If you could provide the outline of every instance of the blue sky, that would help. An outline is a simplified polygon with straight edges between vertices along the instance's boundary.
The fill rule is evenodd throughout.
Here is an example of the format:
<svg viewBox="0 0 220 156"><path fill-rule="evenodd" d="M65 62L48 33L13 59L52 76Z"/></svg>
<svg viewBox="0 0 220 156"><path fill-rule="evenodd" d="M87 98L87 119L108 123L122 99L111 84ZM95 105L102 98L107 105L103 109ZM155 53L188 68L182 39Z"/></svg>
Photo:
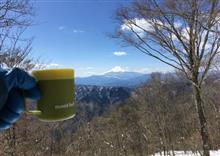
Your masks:
<svg viewBox="0 0 220 156"><path fill-rule="evenodd" d="M113 17L114 17L116 9L121 5L125 5L129 3L129 0L74 0L70 1L52 0L37 0L34 2L35 10L34 25L26 31L26 35L30 36L34 36L33 47L33 53L34 57L41 57L50 67L73 68L75 69L76 76L80 77L104 73L110 71L134 71L141 72L164 71L170 70L170 67L168 67L156 60L148 56L141 53L133 47L121 47L118 41L107 36L107 34L113 32L117 24Z"/></svg>

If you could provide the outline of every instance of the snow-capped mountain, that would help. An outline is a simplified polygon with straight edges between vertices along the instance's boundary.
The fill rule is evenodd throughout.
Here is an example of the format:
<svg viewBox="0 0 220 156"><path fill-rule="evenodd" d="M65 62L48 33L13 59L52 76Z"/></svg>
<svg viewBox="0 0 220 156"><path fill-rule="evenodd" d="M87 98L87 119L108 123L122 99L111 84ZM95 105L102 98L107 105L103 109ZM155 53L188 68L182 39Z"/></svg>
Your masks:
<svg viewBox="0 0 220 156"><path fill-rule="evenodd" d="M78 85L89 85L106 86L114 86L131 87L136 87L143 83L147 81L149 77L149 74L144 74L136 72L109 72L102 75L95 75L87 77L79 77L75 79L75 83Z"/></svg>

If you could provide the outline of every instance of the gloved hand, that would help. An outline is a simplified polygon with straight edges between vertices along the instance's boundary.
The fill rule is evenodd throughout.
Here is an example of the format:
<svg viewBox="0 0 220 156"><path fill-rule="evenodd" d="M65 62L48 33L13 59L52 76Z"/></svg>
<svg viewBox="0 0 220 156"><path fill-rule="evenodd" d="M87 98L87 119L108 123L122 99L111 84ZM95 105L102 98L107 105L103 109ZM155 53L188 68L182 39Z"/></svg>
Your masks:
<svg viewBox="0 0 220 156"><path fill-rule="evenodd" d="M40 98L40 93L36 85L36 82L34 78L24 71L18 68L14 68L10 70L4 70L0 68L0 130L6 129L8 128L14 123L18 120L22 112L24 111L25 107L25 98L29 98L35 100L39 100Z"/></svg>

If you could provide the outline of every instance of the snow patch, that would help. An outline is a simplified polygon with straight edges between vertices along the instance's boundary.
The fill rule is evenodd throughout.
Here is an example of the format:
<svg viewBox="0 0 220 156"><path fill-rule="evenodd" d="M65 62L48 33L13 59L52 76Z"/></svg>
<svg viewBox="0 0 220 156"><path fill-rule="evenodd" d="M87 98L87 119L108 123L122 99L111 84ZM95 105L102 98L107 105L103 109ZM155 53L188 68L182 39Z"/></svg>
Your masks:
<svg viewBox="0 0 220 156"><path fill-rule="evenodd" d="M194 153L190 151L185 151L187 152L181 151L174 151L175 155L176 156L199 156L201 155L197 152L198 153ZM210 151L210 156L220 156L220 150L216 150L218 151ZM159 153L157 153L153 156L165 156L163 152L162 155ZM172 152L170 150L170 155L173 156Z"/></svg>

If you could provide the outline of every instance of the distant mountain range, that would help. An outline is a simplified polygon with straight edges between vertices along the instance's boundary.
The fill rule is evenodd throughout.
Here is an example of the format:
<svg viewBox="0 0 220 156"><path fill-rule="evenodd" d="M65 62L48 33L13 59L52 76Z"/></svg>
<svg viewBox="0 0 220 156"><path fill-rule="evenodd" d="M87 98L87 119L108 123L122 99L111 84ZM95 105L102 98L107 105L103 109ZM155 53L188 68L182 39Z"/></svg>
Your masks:
<svg viewBox="0 0 220 156"><path fill-rule="evenodd" d="M83 85L76 85L75 88L76 103L77 109L77 116L73 119L77 122L83 118L83 120L90 120L95 116L99 116L109 109L109 107L114 107L119 105L129 98L132 92L132 89L124 87L110 87Z"/></svg>
<svg viewBox="0 0 220 156"><path fill-rule="evenodd" d="M127 87L131 88L136 87L140 85L148 80L150 74L144 74L136 72L110 72L102 75L95 75L87 77L79 77L75 78L75 83L78 85L87 85L106 86L112 86L119 87L117 86L123 87Z"/></svg>

